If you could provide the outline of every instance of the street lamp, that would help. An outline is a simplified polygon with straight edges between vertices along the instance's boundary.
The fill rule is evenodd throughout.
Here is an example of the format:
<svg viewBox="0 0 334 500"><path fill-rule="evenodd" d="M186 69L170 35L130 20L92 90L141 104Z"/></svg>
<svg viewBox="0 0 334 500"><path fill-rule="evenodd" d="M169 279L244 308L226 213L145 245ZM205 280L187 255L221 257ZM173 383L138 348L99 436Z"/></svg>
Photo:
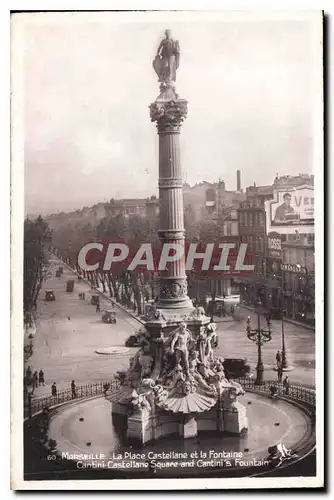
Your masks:
<svg viewBox="0 0 334 500"><path fill-rule="evenodd" d="M263 373L264 369L262 359L262 352L261 347L267 342L271 340L271 322L269 314L266 318L268 328L267 330L261 329L261 320L262 302L259 298L257 301L257 310L258 324L257 328L253 329L251 327L251 319L249 315L246 322L247 326L246 329L247 337L251 340L257 345L258 349L258 357L256 369L257 373L255 384L260 386L263 382Z"/></svg>
<svg viewBox="0 0 334 500"><path fill-rule="evenodd" d="M282 366L282 370L285 371L289 371L293 368L288 365L286 346L285 341L284 318L284 314L286 311L284 307L284 301L283 294L284 286L282 286L281 295L281 331L282 351L282 361L281 359Z"/></svg>
<svg viewBox="0 0 334 500"><path fill-rule="evenodd" d="M32 407L31 403L32 399L32 395L34 391L34 387L32 384L28 384L26 388L28 399L28 418L31 419L32 417Z"/></svg>

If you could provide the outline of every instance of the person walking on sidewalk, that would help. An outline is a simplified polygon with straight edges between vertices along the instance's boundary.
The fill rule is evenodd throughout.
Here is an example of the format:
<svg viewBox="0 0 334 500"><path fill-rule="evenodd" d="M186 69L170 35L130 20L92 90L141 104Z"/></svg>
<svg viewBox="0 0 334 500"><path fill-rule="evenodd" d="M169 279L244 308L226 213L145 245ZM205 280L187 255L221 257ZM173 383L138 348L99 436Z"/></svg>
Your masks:
<svg viewBox="0 0 334 500"><path fill-rule="evenodd" d="M74 381L73 379L71 383L71 387L72 397L73 399L76 398L76 386Z"/></svg>
<svg viewBox="0 0 334 500"><path fill-rule="evenodd" d="M283 386L285 390L285 394L288 395L289 395L290 382L289 381L288 376L286 376L283 381Z"/></svg>
<svg viewBox="0 0 334 500"><path fill-rule="evenodd" d="M44 386L45 384L44 373L42 369L39 372L39 385L43 385Z"/></svg>
<svg viewBox="0 0 334 500"><path fill-rule="evenodd" d="M57 396L57 389L56 384L54 381L51 387L51 392L52 396Z"/></svg>
<svg viewBox="0 0 334 500"><path fill-rule="evenodd" d="M278 350L276 354L276 359L277 369L281 363L282 359L281 358L281 354L279 350Z"/></svg>
<svg viewBox="0 0 334 500"><path fill-rule="evenodd" d="M31 380L32 378L32 370L30 366L29 365L26 371L26 376L28 380Z"/></svg>
<svg viewBox="0 0 334 500"><path fill-rule="evenodd" d="M100 302L98 299L96 306L96 312L100 312Z"/></svg>
<svg viewBox="0 0 334 500"><path fill-rule="evenodd" d="M108 391L110 387L110 383L104 383L103 388L104 395L106 398L107 391Z"/></svg>
<svg viewBox="0 0 334 500"><path fill-rule="evenodd" d="M279 384L280 383L282 383L283 371L282 363L280 363L277 369L277 375Z"/></svg>
<svg viewBox="0 0 334 500"><path fill-rule="evenodd" d="M38 386L38 373L36 370L33 374L33 384L34 388L37 388Z"/></svg>

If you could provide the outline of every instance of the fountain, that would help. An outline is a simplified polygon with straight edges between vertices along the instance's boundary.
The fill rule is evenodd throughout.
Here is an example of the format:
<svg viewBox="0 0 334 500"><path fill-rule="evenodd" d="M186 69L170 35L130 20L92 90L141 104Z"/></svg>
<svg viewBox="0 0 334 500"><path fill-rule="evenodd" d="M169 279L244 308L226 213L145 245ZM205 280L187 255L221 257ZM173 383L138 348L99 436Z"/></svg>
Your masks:
<svg viewBox="0 0 334 500"><path fill-rule="evenodd" d="M213 350L217 342L216 326L205 313L203 307L194 307L187 294L187 282L183 252L177 260L166 258L166 268L159 273L160 291L157 303L146 308L144 322L146 331L141 334L141 348L131 360L129 370L120 376L121 387L110 396L113 417L116 421L121 415L126 421L125 425L128 444L142 445L171 434L177 434L185 439L196 436L199 431L211 431L241 435L247 431L248 425L245 407L238 402L238 396L244 392L238 383L226 380L222 358L215 358ZM184 219L179 137L182 123L187 116L187 101L177 95L175 83L180 54L179 43L171 38L170 30L165 31L166 36L160 44L153 65L160 83L160 94L150 106L151 121L156 123L159 137L159 178L160 224L159 237L164 247L175 251L184 248Z"/></svg>

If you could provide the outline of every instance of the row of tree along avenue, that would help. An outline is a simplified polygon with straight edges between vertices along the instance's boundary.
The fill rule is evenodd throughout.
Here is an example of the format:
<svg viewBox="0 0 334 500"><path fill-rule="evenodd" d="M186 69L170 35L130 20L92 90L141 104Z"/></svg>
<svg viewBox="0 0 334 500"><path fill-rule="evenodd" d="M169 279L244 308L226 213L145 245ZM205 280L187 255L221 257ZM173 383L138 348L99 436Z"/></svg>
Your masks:
<svg viewBox="0 0 334 500"><path fill-rule="evenodd" d="M96 222L74 221L69 220L60 226L53 228L52 243L56 253L61 259L72 267L77 267L79 251L87 244L95 241L104 242L113 242L122 241L132 248L137 248L143 243L149 242L154 245L159 245L158 229L159 225L157 218L151 219L133 215L128 217L119 216L103 218ZM139 314L144 312L145 303L155 298L158 293L157 271L139 270L130 271L120 264L110 272L85 272L91 282L92 286L100 287L117 301L131 308ZM202 221L195 223L185 216L186 243L195 242L208 242L213 243L222 241L222 224L218 221ZM188 271L189 292L191 296L196 297L196 286L199 277ZM50 223L52 228L52 219Z"/></svg>
<svg viewBox="0 0 334 500"><path fill-rule="evenodd" d="M31 323L32 313L36 308L38 296L43 282L49 275L49 262L52 245L52 233L48 223L45 222L41 216L34 220L26 219L24 223L24 303L25 323Z"/></svg>

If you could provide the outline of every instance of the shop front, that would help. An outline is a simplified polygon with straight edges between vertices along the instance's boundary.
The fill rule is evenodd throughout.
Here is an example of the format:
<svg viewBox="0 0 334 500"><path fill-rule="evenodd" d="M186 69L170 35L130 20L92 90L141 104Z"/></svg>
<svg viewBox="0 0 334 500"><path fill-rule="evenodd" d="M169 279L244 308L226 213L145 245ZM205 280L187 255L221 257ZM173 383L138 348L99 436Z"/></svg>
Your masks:
<svg viewBox="0 0 334 500"><path fill-rule="evenodd" d="M301 266L288 264L282 264L281 268L283 275L283 297L284 311L286 316L304 323L314 325L315 319L315 292L314 273L308 273L306 268Z"/></svg>

